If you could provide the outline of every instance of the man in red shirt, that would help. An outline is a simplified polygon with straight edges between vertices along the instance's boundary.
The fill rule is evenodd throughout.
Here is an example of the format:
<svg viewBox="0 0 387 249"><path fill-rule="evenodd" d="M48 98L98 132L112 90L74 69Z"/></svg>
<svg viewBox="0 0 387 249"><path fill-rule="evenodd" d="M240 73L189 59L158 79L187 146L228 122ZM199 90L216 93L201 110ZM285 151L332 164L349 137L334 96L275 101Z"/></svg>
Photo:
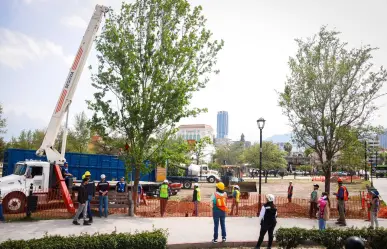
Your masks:
<svg viewBox="0 0 387 249"><path fill-rule="evenodd" d="M288 191L288 202L291 203L292 199L293 192L293 188L292 181L289 182Z"/></svg>

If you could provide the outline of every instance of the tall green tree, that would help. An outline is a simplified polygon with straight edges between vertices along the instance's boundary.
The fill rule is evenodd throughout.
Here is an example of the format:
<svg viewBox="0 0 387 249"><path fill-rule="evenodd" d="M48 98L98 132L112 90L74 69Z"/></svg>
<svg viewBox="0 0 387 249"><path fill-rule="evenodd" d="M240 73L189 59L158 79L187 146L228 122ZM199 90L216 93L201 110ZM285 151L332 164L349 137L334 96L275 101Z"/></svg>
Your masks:
<svg viewBox="0 0 387 249"><path fill-rule="evenodd" d="M284 157L286 152L281 151L278 146L271 142L264 141L262 144L262 170L277 170L281 169L286 168L287 163ZM260 151L260 146L258 142L252 146L246 149L243 154L244 161L254 167L259 169ZM267 177L265 181L267 183Z"/></svg>
<svg viewBox="0 0 387 249"><path fill-rule="evenodd" d="M68 140L69 146L73 149L72 151L83 153L88 152L88 147L91 137L90 125L89 120L84 112L82 112L75 115L75 121L74 126L73 128L69 130Z"/></svg>
<svg viewBox="0 0 387 249"><path fill-rule="evenodd" d="M339 39L339 32L328 30L324 25L318 34L305 40L297 39L298 50L295 57L291 57L289 61L290 73L286 82L284 91L279 94L279 103L288 119L293 130L294 138L298 145L311 148L317 153L327 180L325 182L325 191L330 193L330 182L333 160L338 152L343 149L339 129L360 128L365 126L376 109L378 109L373 101L382 95L379 91L387 79L387 71L383 68L375 69L371 61L373 52L377 49L367 45L362 46L358 48L348 49L347 44Z"/></svg>
<svg viewBox="0 0 387 249"><path fill-rule="evenodd" d="M6 143L1 135L2 133L3 135L6 131L5 129L6 127L6 120L7 119L3 118L3 108L1 104L0 105L0 161L1 163L4 159L4 154L6 147Z"/></svg>
<svg viewBox="0 0 387 249"><path fill-rule="evenodd" d="M235 143L229 143L222 145L218 145L216 146L216 150L214 156L214 158L217 164L222 165L223 165L225 161L227 165L234 165L238 164L243 163L243 159L244 143L237 142Z"/></svg>
<svg viewBox="0 0 387 249"><path fill-rule="evenodd" d="M92 75L93 85L97 91L94 95L94 100L88 101L89 107L94 113L92 120L93 127L103 136L115 132L124 138L128 148L124 157L129 172L134 166L135 172L134 190L137 186L140 178L140 172L145 169L143 162L151 157L160 147L155 147L150 141L157 133L173 129L182 118L195 116L207 109L190 108L190 104L193 94L206 86L210 74L218 72L215 68L218 53L223 46L223 41L219 42L212 38L212 34L206 27L206 20L202 13L202 7L193 7L185 0L137 0L129 4L123 2L120 13L110 12L100 35L96 41L96 49L98 53L98 68Z"/></svg>
<svg viewBox="0 0 387 249"><path fill-rule="evenodd" d="M11 139L7 146L9 148L26 149L35 150L39 149L42 142L45 134L44 130L41 130L37 129L35 130L22 130L20 134L17 138L13 137Z"/></svg>
<svg viewBox="0 0 387 249"><path fill-rule="evenodd" d="M285 142L284 149L288 154L289 156L291 154L292 148L292 144L288 142L286 144Z"/></svg>
<svg viewBox="0 0 387 249"><path fill-rule="evenodd" d="M209 137L202 137L204 138L200 138L198 142L197 140L192 151L193 157L197 165L199 165L202 161L205 156L207 156L206 152L205 151L207 146L213 144L211 138Z"/></svg>

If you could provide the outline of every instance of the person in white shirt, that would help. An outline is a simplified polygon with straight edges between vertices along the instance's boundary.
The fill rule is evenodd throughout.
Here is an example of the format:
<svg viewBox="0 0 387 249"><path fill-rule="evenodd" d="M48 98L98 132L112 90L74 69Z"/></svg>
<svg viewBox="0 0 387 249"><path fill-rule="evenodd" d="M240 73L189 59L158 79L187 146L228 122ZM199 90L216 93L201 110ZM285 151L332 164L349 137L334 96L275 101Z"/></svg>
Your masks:
<svg viewBox="0 0 387 249"><path fill-rule="evenodd" d="M264 204L261 209L259 217L261 220L260 225L261 223L260 235L257 243L255 248L260 248L261 245L265 235L267 231L269 236L268 247L266 248L270 249L272 245L274 229L277 223L277 209L274 203L275 197L275 196L271 194L267 194L269 195L266 195L267 203Z"/></svg>

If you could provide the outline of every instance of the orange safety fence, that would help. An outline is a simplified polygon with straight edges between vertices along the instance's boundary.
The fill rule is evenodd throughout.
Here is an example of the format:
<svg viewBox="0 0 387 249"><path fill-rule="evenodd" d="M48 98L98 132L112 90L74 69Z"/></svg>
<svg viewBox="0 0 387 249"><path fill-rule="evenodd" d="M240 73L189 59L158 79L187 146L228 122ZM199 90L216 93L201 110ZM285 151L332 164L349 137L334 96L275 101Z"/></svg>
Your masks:
<svg viewBox="0 0 387 249"><path fill-rule="evenodd" d="M74 216L67 211L65 204L61 198L61 194L59 190L52 190L50 191L38 191L33 194L39 196L36 211L32 212L31 218L42 219L46 219L69 218ZM293 217L308 218L310 205L309 200L300 198L292 198L291 204L285 196L276 196L275 201L278 211L278 217L282 218ZM4 215L6 220L14 220L26 218L26 201L23 193L19 192L12 195L11 201L7 196L3 201L3 205ZM164 217L190 217L194 216L194 202L187 200L177 200L173 198L168 201L166 208ZM143 199L136 209L136 215L142 217L161 217L160 208L160 201L156 198L148 197L145 204ZM346 218L353 219L367 219L367 209L362 206L362 198L359 196L354 196L346 202ZM258 194L252 192L248 199L241 199L238 208L238 217L255 217L260 210L258 210ZM129 206L126 204L122 204L109 197L109 214L128 214ZM212 217L212 212L211 201L204 200L198 204L198 216L203 217ZM331 210L331 218L338 218L337 201L335 198L330 198ZM93 202L92 209L94 215L98 215L98 203L96 198ZM227 199L228 214L231 212L233 200ZM76 196L73 196L75 208L79 207L76 201ZM109 196L117 196L113 193L109 193ZM262 196L262 204L266 201ZM236 216L236 207L233 215ZM137 201L133 203L137 206Z"/></svg>

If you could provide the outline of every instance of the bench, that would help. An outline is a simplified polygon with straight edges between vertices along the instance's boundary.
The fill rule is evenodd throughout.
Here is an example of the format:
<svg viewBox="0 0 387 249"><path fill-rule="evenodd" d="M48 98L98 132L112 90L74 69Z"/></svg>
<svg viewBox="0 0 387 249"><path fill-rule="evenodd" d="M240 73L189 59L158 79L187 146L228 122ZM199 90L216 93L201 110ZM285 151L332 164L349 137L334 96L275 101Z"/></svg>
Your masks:
<svg viewBox="0 0 387 249"><path fill-rule="evenodd" d="M129 208L129 196L128 192L123 193L119 193L115 191L109 191L108 194L108 207L111 208ZM99 206L99 192L96 192L95 195L91 201L91 208L98 208ZM75 195L73 198L73 202L76 203L77 203L77 198Z"/></svg>

